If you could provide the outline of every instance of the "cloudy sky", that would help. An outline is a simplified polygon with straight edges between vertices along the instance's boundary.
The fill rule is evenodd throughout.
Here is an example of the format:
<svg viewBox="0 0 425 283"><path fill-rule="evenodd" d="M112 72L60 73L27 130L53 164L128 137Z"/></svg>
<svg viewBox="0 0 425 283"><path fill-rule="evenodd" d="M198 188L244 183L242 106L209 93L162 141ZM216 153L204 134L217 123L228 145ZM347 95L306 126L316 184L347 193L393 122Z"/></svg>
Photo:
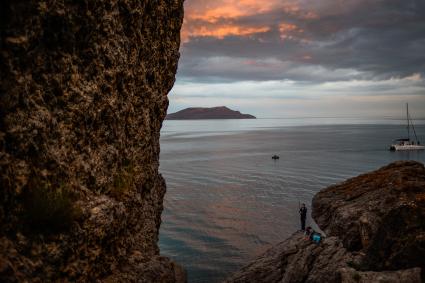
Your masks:
<svg viewBox="0 0 425 283"><path fill-rule="evenodd" d="M207 107L223 105L262 117L327 116L379 117L386 116L401 116L405 102L409 102L415 116L425 117L425 0L270 0L266 1L250 0L185 0L185 18L182 33L181 57L175 86L169 96L170 102L169 113L191 106L203 106Z"/></svg>

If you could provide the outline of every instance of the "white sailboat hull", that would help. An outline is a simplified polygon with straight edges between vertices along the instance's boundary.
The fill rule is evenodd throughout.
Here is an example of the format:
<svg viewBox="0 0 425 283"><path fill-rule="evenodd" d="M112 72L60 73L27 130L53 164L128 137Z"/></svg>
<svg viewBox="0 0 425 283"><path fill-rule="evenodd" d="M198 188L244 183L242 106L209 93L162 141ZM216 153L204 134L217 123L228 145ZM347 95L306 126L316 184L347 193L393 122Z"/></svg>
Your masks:
<svg viewBox="0 0 425 283"><path fill-rule="evenodd" d="M420 150L424 150L425 146L420 144L420 143L417 137L413 122L409 114L409 108L407 102L406 104L406 108L407 128L407 138L404 138L395 140L395 143L391 145L389 149L393 151L401 151ZM414 135L415 139L411 140L410 135L410 128L412 128Z"/></svg>
<svg viewBox="0 0 425 283"><path fill-rule="evenodd" d="M391 150L399 151L412 150L424 150L425 148L425 146L421 145L392 145L391 148Z"/></svg>

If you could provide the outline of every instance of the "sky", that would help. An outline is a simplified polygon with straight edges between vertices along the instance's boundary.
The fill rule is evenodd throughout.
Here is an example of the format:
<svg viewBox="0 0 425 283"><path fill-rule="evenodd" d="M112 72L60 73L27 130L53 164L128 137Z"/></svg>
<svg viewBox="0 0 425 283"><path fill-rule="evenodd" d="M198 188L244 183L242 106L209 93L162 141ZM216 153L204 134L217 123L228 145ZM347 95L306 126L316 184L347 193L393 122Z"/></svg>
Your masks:
<svg viewBox="0 0 425 283"><path fill-rule="evenodd" d="M185 0L185 15L181 36L182 42L180 50L181 54L175 85L169 96L170 104L168 112L172 113L187 107L200 107L225 106L264 118L287 117L401 117L407 101L414 117L425 117L425 0L270 0L266 1L248 0Z"/></svg>

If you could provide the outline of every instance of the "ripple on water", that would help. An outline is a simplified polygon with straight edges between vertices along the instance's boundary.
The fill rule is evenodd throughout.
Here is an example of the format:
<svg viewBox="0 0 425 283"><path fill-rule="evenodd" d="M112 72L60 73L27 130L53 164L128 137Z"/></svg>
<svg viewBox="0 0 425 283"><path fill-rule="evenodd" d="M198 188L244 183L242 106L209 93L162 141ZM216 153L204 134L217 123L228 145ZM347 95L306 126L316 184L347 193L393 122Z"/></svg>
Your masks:
<svg viewBox="0 0 425 283"><path fill-rule="evenodd" d="M299 223L298 206L300 202L310 203L315 193L326 186L341 182L348 178L377 168L395 160L404 159L412 159L425 162L425 153L393 153L386 150L384 145L399 135L399 126L386 125L381 133L381 126L365 125L353 125L349 126L325 126L269 129L260 131L250 130L220 134L219 130L211 134L171 134L161 139L161 162L160 171L167 181L167 193L165 197L160 234L160 246L162 254L173 258L187 269L190 282L218 282L245 264L251 259L272 245L286 238L298 228ZM416 130L422 138L425 133L425 125L419 125ZM271 160L272 154L278 154L281 158L277 161Z"/></svg>

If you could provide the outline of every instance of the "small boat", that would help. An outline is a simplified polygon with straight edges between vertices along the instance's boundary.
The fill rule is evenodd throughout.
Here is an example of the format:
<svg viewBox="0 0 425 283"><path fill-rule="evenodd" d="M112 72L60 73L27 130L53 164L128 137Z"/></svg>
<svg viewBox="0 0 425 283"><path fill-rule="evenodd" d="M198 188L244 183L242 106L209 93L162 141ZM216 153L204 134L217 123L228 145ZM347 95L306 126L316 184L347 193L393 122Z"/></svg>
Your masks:
<svg viewBox="0 0 425 283"><path fill-rule="evenodd" d="M417 137L413 122L410 116L409 111L408 104L406 104L407 116L407 138L403 138L395 140L394 143L390 146L390 150L394 151L411 150L424 150L425 146L421 145L420 142ZM412 128L414 135L415 138L413 139L410 138L410 134L411 132L410 128Z"/></svg>
<svg viewBox="0 0 425 283"><path fill-rule="evenodd" d="M275 155L274 156L273 154L272 159L275 160L279 159L279 156Z"/></svg>

